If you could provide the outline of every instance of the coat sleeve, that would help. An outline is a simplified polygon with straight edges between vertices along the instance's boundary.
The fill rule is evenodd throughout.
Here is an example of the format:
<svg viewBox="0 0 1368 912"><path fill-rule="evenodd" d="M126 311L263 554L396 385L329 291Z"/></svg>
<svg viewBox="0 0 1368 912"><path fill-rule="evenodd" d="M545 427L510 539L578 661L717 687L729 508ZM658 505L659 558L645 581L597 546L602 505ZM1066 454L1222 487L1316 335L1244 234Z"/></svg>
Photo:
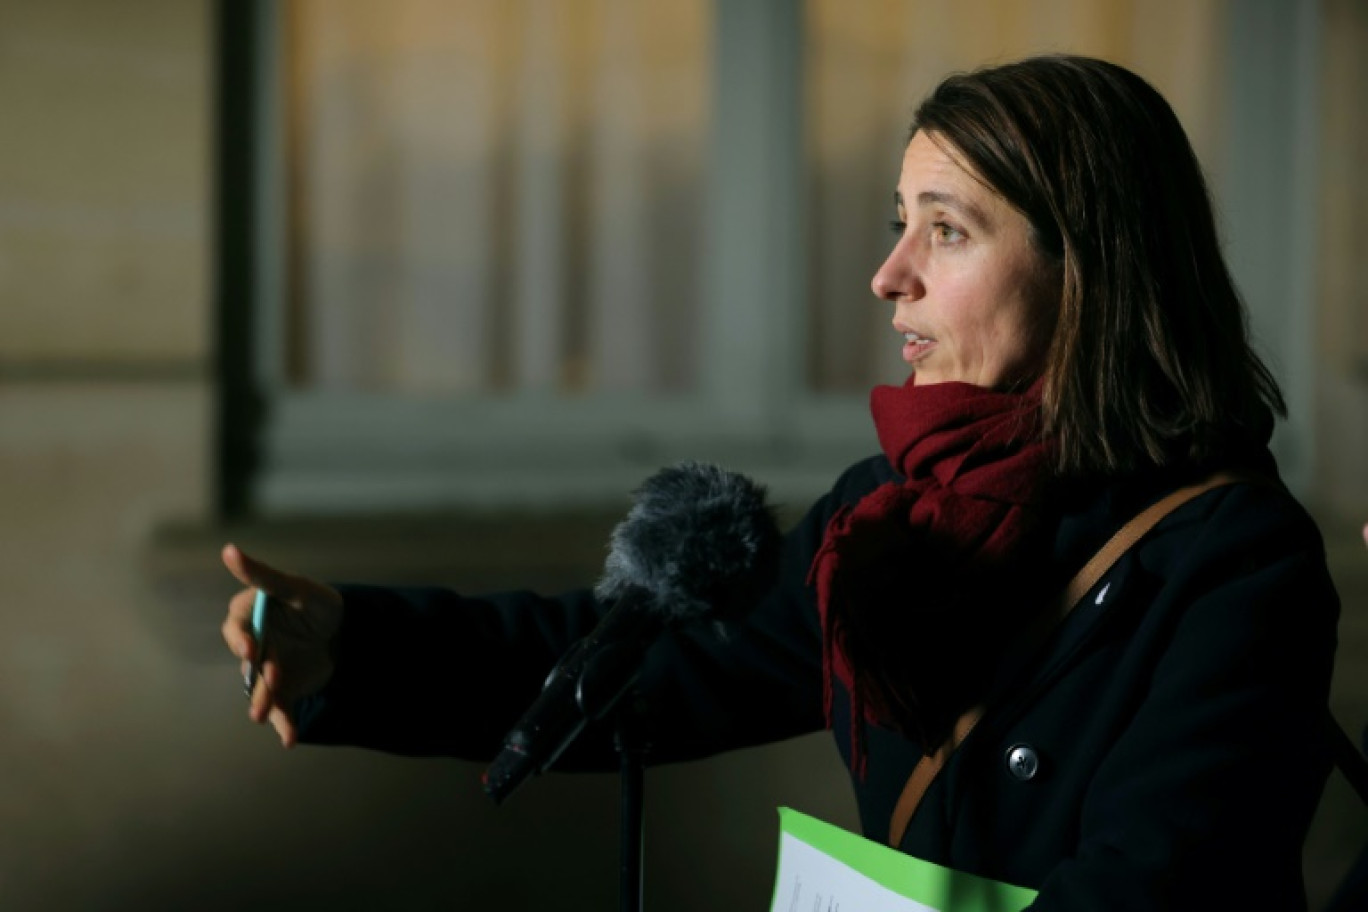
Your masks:
<svg viewBox="0 0 1368 912"><path fill-rule="evenodd" d="M321 693L301 701L297 708L303 743L352 745L411 755L442 755L488 761L520 714L534 701L546 676L561 655L596 624L602 610L587 589L549 598L522 591L470 598L447 590L342 586L346 613L338 640L336 673ZM822 726L820 633L806 575L834 504L859 494L871 469L861 462L784 537L779 579L751 613L725 626L709 621L666 632L650 651L640 680L647 703L652 763L691 758L805 733ZM561 769L610 769L615 763L609 732L590 727L556 765Z"/></svg>
<svg viewBox="0 0 1368 912"><path fill-rule="evenodd" d="M1180 569L1165 581L1147 615L1166 627L1153 638L1152 672L1094 777L1083 802L1076 852L1048 875L1032 908L1040 911L1234 908L1305 909L1301 849L1330 767L1326 730L1328 697L1339 603L1327 571L1320 537L1311 521L1284 493L1244 486L1224 495L1182 556L1166 555Z"/></svg>

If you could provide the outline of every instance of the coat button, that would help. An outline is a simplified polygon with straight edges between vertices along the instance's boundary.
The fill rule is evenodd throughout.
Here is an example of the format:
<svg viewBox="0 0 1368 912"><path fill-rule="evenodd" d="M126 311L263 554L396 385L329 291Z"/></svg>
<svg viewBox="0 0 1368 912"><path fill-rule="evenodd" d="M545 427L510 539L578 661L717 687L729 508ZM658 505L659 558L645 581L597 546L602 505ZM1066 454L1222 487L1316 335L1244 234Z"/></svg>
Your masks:
<svg viewBox="0 0 1368 912"><path fill-rule="evenodd" d="M1006 758L1007 767L1011 775L1019 781L1028 781L1034 778L1039 771L1040 759L1035 749L1025 744L1019 744L1012 747L1007 751Z"/></svg>

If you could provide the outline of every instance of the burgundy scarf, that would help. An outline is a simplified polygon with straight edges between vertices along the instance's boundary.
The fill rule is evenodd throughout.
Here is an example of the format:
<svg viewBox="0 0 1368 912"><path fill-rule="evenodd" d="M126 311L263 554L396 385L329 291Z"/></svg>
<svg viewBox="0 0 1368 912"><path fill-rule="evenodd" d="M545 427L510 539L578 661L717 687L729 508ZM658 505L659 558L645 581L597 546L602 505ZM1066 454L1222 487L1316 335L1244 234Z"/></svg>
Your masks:
<svg viewBox="0 0 1368 912"><path fill-rule="evenodd" d="M824 676L827 723L832 720L833 676L850 692L852 766L863 775L865 722L891 728L918 739L927 752L946 740L957 716L980 698L1004 644L1026 621L1021 593L1042 561L1045 536L1033 534L1042 527L1051 448L1040 438L1039 384L1023 394L999 393L956 381L915 387L911 379L902 387L881 386L872 390L871 409L883 451L905 480L887 483L832 517L808 577L815 586L824 634Z"/></svg>

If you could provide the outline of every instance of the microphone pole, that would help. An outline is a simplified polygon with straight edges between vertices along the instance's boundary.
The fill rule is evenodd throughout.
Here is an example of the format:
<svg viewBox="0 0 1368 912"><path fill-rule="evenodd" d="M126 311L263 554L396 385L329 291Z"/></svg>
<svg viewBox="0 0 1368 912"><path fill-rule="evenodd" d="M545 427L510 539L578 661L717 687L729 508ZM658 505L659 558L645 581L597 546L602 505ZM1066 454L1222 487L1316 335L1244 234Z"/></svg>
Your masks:
<svg viewBox="0 0 1368 912"><path fill-rule="evenodd" d="M620 852L619 877L620 909L624 912L642 912L644 904L644 778L645 758L650 746L646 737L644 706L640 695L634 687L617 709L615 743L620 762L620 806L619 810Z"/></svg>

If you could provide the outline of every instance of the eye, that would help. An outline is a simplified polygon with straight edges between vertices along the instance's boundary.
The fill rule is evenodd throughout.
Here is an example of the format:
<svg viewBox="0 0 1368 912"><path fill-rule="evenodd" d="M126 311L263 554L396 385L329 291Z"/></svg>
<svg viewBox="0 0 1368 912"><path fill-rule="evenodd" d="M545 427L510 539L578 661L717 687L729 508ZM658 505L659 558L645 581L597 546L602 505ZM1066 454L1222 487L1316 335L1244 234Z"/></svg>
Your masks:
<svg viewBox="0 0 1368 912"><path fill-rule="evenodd" d="M943 244L954 244L962 241L965 237L962 231L947 222L937 221L932 224L932 231L934 240Z"/></svg>
<svg viewBox="0 0 1368 912"><path fill-rule="evenodd" d="M896 235L900 236L905 233L907 225L905 221L898 219L893 219L888 224L889 229Z"/></svg>

